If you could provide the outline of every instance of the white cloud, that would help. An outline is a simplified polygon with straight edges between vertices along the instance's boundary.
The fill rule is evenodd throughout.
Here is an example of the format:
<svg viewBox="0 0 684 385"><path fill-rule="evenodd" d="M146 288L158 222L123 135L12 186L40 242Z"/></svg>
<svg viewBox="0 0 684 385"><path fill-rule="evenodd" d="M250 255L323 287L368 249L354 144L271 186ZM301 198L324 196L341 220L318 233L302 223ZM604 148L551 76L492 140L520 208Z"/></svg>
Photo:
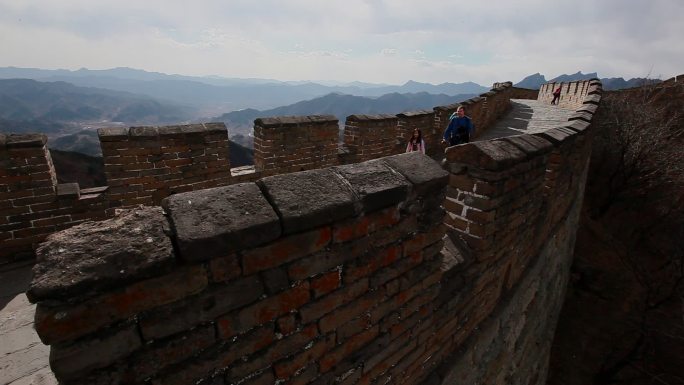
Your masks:
<svg viewBox="0 0 684 385"><path fill-rule="evenodd" d="M0 0L0 65L51 68L104 68L126 66L161 72L238 77L280 78L284 80L327 79L402 83L410 79L435 83L470 80L486 84L501 80L519 80L530 73L541 72L549 78L562 73L597 71L600 76L644 76L653 68L652 75L671 76L682 72L684 24L678 19L684 12L682 0L653 0L647 3L634 0L578 0L571 2L552 2L537 0L475 2L465 6L459 2L446 3L440 0L334 0L323 2L304 0L277 1L217 0L197 1L190 8L186 3L158 0L136 1L34 0L28 1Z"/></svg>

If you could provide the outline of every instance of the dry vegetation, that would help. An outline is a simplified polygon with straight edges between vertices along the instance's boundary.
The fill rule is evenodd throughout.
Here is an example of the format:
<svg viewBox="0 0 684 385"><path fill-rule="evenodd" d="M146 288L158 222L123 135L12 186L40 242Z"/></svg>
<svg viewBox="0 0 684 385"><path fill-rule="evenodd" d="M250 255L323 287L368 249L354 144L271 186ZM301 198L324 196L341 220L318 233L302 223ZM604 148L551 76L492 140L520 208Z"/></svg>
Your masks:
<svg viewBox="0 0 684 385"><path fill-rule="evenodd" d="M652 86L606 93L595 121L592 161L586 192L585 210L578 234L572 280L557 332L552 355L549 384L684 384L684 228L684 84L672 82L658 87Z"/></svg>

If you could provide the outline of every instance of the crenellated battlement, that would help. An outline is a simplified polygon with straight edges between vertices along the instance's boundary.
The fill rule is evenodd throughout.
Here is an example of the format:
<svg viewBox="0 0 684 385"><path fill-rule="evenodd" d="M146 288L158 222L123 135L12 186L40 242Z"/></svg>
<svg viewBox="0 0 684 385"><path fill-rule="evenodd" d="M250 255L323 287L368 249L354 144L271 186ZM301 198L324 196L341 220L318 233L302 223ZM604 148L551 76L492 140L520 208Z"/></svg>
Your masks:
<svg viewBox="0 0 684 385"><path fill-rule="evenodd" d="M414 128L422 128L428 155L439 156L444 149L439 142L450 115L462 104L476 123L475 137L486 130L510 108L510 100L513 89L510 82L496 83L492 90L478 97L427 111L406 112L396 115L352 115L346 118L342 142L339 141L338 119L333 116L270 117L256 119L254 123L254 167L230 168L227 127L222 123L211 123L157 127L104 128L98 131L103 157L107 186L81 190L77 184L57 185L44 135L12 135L8 145L0 148L9 160L2 163L8 175L46 186L29 197L45 205L22 206L24 201L13 201L28 197L22 185L12 185L10 179L0 180L0 187L7 198L6 213L0 214L6 222L0 224L5 231L0 241L0 264L19 259L31 258L33 249L49 234L89 219L102 219L113 216L116 209L138 205L159 205L162 199L172 194L257 180L266 176L360 162L385 156L403 153ZM15 167L16 162L36 162L52 171L48 179L34 167ZM12 150L24 143L38 148L31 153Z"/></svg>
<svg viewBox="0 0 684 385"><path fill-rule="evenodd" d="M373 383L444 384L545 383L548 353L567 282L591 148L591 121L600 101L601 82L589 81L581 103L569 119L548 130L449 147L442 165L419 153L385 156L359 163L340 165L339 159L361 159L397 150L409 129L432 121L431 134L437 136L457 104L393 116L354 116L347 119L349 138L344 153L330 137L338 121L330 117L273 118L257 120L259 128L281 160L272 165L297 162L284 144L291 142L306 150L310 141L319 141L321 164L335 159L330 167L266 176L250 182L170 195L162 201L162 207L138 207L102 222L87 222L52 235L40 246L29 297L37 303L36 330L43 341L51 345L51 368L63 384L102 383L211 384L369 384ZM462 103L484 133L510 106L510 83ZM321 135L311 138L314 126L321 127ZM378 141L389 135L394 147Z"/></svg>

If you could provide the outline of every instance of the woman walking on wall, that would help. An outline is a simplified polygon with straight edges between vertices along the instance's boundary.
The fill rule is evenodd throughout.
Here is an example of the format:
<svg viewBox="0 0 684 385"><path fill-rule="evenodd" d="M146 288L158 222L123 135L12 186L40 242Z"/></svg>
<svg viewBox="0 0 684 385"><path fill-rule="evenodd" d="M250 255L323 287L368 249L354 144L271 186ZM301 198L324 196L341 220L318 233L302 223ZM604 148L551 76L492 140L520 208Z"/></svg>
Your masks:
<svg viewBox="0 0 684 385"><path fill-rule="evenodd" d="M411 152L419 151L425 154L425 143L422 137L422 132L419 128L415 128L412 137L409 141L406 149L406 153Z"/></svg>

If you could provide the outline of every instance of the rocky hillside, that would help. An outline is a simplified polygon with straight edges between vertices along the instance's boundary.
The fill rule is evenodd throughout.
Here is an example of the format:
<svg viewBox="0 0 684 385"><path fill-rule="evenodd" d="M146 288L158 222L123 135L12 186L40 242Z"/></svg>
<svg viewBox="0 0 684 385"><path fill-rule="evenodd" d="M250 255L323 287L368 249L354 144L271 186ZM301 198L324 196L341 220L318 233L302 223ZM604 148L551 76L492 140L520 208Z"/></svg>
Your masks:
<svg viewBox="0 0 684 385"><path fill-rule="evenodd" d="M684 241L684 133L684 85L673 81L660 86L605 93L599 111L594 119L595 134L590 172L586 190L584 212L578 233L571 282L560 318L550 362L549 385L623 384L630 385L663 384L684 384Z"/></svg>

